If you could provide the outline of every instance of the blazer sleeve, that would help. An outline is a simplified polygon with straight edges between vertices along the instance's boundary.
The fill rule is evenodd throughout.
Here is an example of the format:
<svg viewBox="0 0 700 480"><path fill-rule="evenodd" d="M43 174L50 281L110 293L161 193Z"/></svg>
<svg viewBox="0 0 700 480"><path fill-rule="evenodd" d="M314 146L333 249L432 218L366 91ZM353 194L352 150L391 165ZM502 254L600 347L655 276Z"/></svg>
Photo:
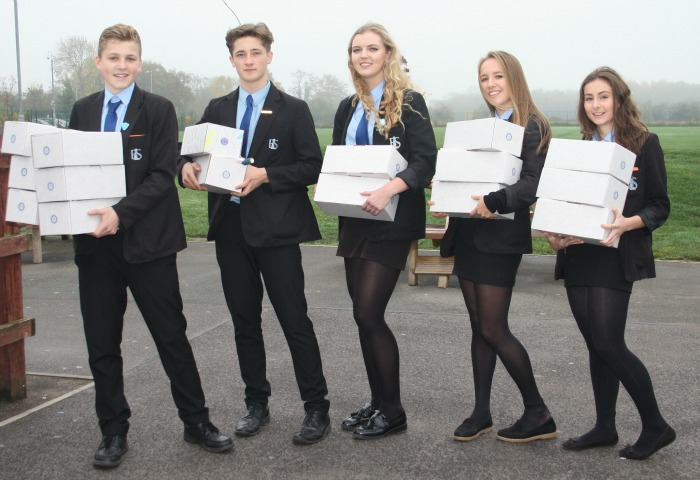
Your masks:
<svg viewBox="0 0 700 480"><path fill-rule="evenodd" d="M113 207L118 216L122 225L127 229L142 218L150 211L165 197L168 190L172 188L176 165L178 138L178 127L176 114L173 104L167 100L158 105L150 112L143 111L140 115L147 115L150 124L151 150L148 175L123 199ZM149 108L144 104L144 109Z"/></svg>
<svg viewBox="0 0 700 480"><path fill-rule="evenodd" d="M536 201L536 193L542 170L544 166L546 154L546 146L538 154L537 149L542 139L542 131L544 127L535 118L531 118L526 126L521 154L522 166L520 179L514 184L485 196L484 201L491 212L497 211L502 214L514 212L528 207Z"/></svg>
<svg viewBox="0 0 700 480"><path fill-rule="evenodd" d="M667 175L665 167L664 155L659 142L658 135L650 134L643 146L640 156L644 161L642 168L645 168L644 183L644 202L642 207L636 211L625 212L627 216L639 215L646 227L650 232L664 224L670 213L670 202L667 190Z"/></svg>
<svg viewBox="0 0 700 480"><path fill-rule="evenodd" d="M397 174L408 186L412 193L418 192L422 195L423 189L431 182L435 172L437 153L436 140L425 101L422 95L413 91L406 91L405 101L408 105L403 108L402 114L405 132L404 138L409 143L408 148L407 168Z"/></svg>
<svg viewBox="0 0 700 480"><path fill-rule="evenodd" d="M291 190L297 190L316 183L319 177L322 165L322 154L312 115L306 102L298 100L288 103L293 106L292 115L289 119L292 126L291 138L293 147L293 162L284 162L266 167L271 192L276 193Z"/></svg>

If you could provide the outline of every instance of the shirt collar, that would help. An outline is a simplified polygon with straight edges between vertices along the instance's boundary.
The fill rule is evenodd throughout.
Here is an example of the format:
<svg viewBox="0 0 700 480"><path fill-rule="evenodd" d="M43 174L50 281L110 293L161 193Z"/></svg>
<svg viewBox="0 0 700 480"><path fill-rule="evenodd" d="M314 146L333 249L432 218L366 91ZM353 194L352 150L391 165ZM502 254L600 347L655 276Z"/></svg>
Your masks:
<svg viewBox="0 0 700 480"><path fill-rule="evenodd" d="M376 108L380 104L382 96L383 96L385 84L386 83L383 79L373 90L372 88L371 95L372 95Z"/></svg>
<svg viewBox="0 0 700 480"><path fill-rule="evenodd" d="M504 120L509 120L512 115L514 111L514 107L511 107L502 114L499 114L496 110L495 115L495 117Z"/></svg>
<svg viewBox="0 0 700 480"><path fill-rule="evenodd" d="M113 97L118 97L122 102L124 106L128 105L133 94L135 86L135 83L133 83L129 86L116 95L112 93L105 87L105 93L103 107L106 107Z"/></svg>
<svg viewBox="0 0 700 480"><path fill-rule="evenodd" d="M242 87L240 88L239 101L244 106L247 96L247 95L251 95L253 99L253 105L256 107L264 102L268 94L271 87L271 83L269 79L265 86L253 93L252 94L248 92Z"/></svg>
<svg viewBox="0 0 700 480"><path fill-rule="evenodd" d="M607 142L615 143L614 142L614 130L611 130L602 140L602 141ZM597 141L601 141L600 139L597 131L594 131L592 135L592 140Z"/></svg>

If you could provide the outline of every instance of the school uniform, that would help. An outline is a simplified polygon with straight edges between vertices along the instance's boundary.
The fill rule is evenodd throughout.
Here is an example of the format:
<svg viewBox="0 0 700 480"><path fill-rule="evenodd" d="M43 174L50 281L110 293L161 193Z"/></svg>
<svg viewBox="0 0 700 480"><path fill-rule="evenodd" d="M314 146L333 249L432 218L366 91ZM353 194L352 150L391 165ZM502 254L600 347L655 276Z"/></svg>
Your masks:
<svg viewBox="0 0 700 480"><path fill-rule="evenodd" d="M178 127L174 107L170 101L135 87L119 129L122 135L127 196L113 206L120 222L118 233L100 238L84 235L74 235L75 261L78 267L80 299L90 364L95 383L97 415L103 435L124 435L128 432L130 411L123 389L123 368L120 346L122 337L123 317L127 303L126 287L130 289L156 344L164 369L170 380L172 393L181 419L189 426L208 421L208 412L191 346L186 336L186 320L183 314L175 255L187 246L177 191L174 182L177 153ZM106 93L102 91L76 101L71 114L70 128L85 131L102 131Z"/></svg>
<svg viewBox="0 0 700 480"><path fill-rule="evenodd" d="M235 339L242 378L246 386L246 405L267 405L271 390L266 374L266 357L261 325L263 282L289 345L297 381L306 410L328 411L327 388L323 374L320 353L312 323L307 314L300 243L322 238L308 196L308 185L316 184L321 170L322 156L311 113L306 103L279 90L271 82L257 123L249 133L251 145L246 155L251 165L266 169L269 182L261 185L237 203L228 195L208 192L209 220L210 225L207 238L215 241L225 298L234 323ZM240 95L248 95L239 88L225 96L211 100L200 121L236 128ZM181 157L179 170L191 158Z"/></svg>

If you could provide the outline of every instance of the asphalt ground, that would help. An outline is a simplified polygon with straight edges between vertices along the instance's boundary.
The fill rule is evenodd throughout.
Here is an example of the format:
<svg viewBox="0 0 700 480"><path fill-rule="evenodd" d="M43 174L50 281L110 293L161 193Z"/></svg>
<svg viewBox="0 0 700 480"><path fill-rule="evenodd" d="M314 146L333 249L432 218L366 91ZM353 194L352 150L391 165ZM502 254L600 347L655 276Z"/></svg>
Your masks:
<svg viewBox="0 0 700 480"><path fill-rule="evenodd" d="M184 441L166 377L149 334L132 300L126 312L123 345L126 393L133 413L129 438L130 449L119 468L106 471L93 468L91 458L100 440L78 302L77 277L70 243L51 236L44 241L44 263L32 265L30 253L23 254L24 315L36 318L36 336L26 340L28 399L12 403L0 403L0 479L70 479L315 478L342 479L504 478L572 479L591 478L700 478L700 389L699 385L700 263L657 262L657 278L636 283L632 296L627 327L627 343L649 368L662 413L679 434L676 442L643 462L620 459L616 450L635 441L641 428L636 409L623 388L619 395L617 424L621 445L582 452L563 451L562 441L589 430L595 419L585 346L569 310L563 284L553 280L554 257L526 255L521 265L510 310L510 327L529 352L540 390L558 425L558 439L519 444L499 442L493 432L468 443L453 442L451 433L471 411L473 393L469 350L470 330L462 295L453 276L447 289L437 289L437 277L419 276L419 286L409 287L404 271L385 315L397 338L401 354L402 400L408 416L408 432L375 441L357 441L339 427L343 418L370 399L350 302L345 289L343 265L332 247L302 246L309 314L317 332L330 394L332 427L329 437L317 445L297 446L290 440L305 415L293 375L288 348L268 299L264 299L263 320L268 356L268 376L272 385L271 422L255 438L236 439L233 452L214 455ZM230 317L224 302L212 243L192 243L178 258L182 294L189 325L188 332L199 367L213 422L228 435L245 409ZM499 362L493 384L492 411L495 429L511 425L522 413L522 401L514 384Z"/></svg>

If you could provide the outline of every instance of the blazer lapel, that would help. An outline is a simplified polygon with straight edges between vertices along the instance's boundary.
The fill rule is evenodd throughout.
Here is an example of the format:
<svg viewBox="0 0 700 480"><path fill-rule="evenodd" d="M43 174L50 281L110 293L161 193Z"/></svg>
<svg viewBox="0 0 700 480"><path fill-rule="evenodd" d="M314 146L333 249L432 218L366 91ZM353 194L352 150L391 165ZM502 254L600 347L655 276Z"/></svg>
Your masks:
<svg viewBox="0 0 700 480"><path fill-rule="evenodd" d="M226 97L226 103L224 104L220 113L220 121L223 126L227 126L232 128L236 128L237 109L239 96L240 88L237 88Z"/></svg>
<svg viewBox="0 0 700 480"><path fill-rule="evenodd" d="M122 134L122 139L126 149L128 138L132 131L141 113L144 101L144 95L142 90L137 85L135 87L130 101L122 124L119 129Z"/></svg>
<svg viewBox="0 0 700 480"><path fill-rule="evenodd" d="M87 125L76 127L87 131L91 131L98 132L102 130L102 110L104 106L104 90L101 94L96 96L93 102L88 105L86 111ZM77 128L72 126L71 126L71 128Z"/></svg>
<svg viewBox="0 0 700 480"><path fill-rule="evenodd" d="M262 109L261 113L254 131L250 149L248 153L248 157L255 157L260 149L264 139L268 136L268 132L279 112L281 95L273 83L271 86Z"/></svg>
<svg viewBox="0 0 700 480"><path fill-rule="evenodd" d="M353 105L352 98L347 102L347 110L345 113L344 127L341 139L344 146L347 136L349 125L352 119L357 104ZM356 95L352 97L356 98ZM359 98L357 101L359 102Z"/></svg>

